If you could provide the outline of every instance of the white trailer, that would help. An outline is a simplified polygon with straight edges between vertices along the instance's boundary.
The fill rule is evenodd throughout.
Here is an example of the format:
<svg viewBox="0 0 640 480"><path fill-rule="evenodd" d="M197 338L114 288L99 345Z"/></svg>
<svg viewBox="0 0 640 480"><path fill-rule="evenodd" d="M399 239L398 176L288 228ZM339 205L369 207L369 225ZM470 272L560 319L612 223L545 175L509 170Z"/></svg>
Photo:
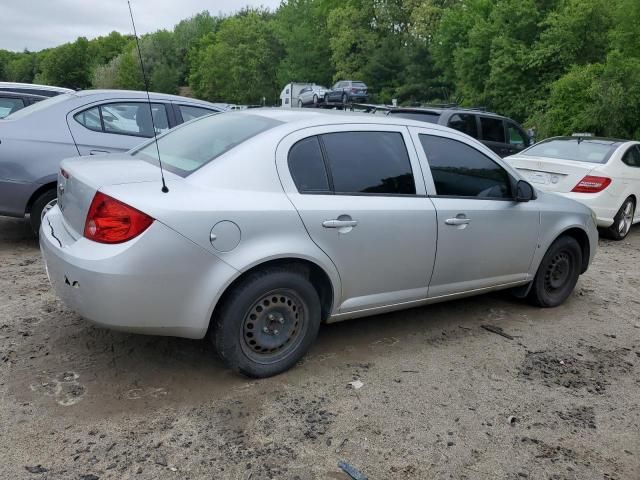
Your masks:
<svg viewBox="0 0 640 480"><path fill-rule="evenodd" d="M310 83L291 82L285 86L281 92L280 97L281 103L281 107L288 108L298 108L298 97L301 90L306 87L312 86L314 84Z"/></svg>

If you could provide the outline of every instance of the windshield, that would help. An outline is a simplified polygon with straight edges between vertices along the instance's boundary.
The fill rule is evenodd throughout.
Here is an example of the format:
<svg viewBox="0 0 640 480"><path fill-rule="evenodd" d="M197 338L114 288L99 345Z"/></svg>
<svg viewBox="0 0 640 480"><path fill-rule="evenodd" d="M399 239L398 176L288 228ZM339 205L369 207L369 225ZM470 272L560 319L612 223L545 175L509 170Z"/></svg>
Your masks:
<svg viewBox="0 0 640 480"><path fill-rule="evenodd" d="M362 82L358 82L356 81L352 83L353 87L364 88L366 88L366 85Z"/></svg>
<svg viewBox="0 0 640 480"><path fill-rule="evenodd" d="M29 115L35 112L48 108L48 107L67 100L73 96L73 94L63 94L51 97L26 107L8 115L6 118L11 120L24 117Z"/></svg>
<svg viewBox="0 0 640 480"><path fill-rule="evenodd" d="M256 115L229 112L198 118L158 138L158 146L164 168L183 177L188 175L234 147L255 136L282 123L274 119ZM158 160L155 141L151 141L132 151L132 155L137 156L150 163L157 164Z"/></svg>
<svg viewBox="0 0 640 480"><path fill-rule="evenodd" d="M520 155L536 156L600 164L605 164L619 145L619 142L601 139L582 139L579 141L577 137L572 138L559 138L542 141L523 151Z"/></svg>

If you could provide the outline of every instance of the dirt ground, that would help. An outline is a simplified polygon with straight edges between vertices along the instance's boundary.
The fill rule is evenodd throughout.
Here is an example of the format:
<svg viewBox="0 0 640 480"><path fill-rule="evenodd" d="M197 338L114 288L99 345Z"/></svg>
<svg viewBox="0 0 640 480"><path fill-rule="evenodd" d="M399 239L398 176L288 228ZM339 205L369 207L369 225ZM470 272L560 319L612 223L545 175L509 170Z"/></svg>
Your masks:
<svg viewBox="0 0 640 480"><path fill-rule="evenodd" d="M625 242L602 241L596 260L566 305L542 311L499 293L322 327L317 345L293 371L267 380L251 381L225 371L208 342L124 334L92 327L58 301L50 290L35 240L31 238L25 222L0 217L0 479L299 479L347 479L337 462L346 461L371 479L640 479L640 226L634 228ZM513 340L485 330L481 325L501 327ZM347 385L357 379L364 383L358 390Z"/></svg>

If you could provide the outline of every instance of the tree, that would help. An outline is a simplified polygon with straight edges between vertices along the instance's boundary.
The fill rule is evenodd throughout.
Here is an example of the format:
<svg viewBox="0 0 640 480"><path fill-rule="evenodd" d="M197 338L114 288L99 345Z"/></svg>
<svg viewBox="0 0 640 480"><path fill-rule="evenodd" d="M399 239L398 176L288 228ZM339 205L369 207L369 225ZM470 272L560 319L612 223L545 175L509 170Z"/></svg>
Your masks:
<svg viewBox="0 0 640 480"><path fill-rule="evenodd" d="M261 11L251 10L236 16L225 19L215 34L209 34L203 42L202 47L193 59L194 65L190 78L190 85L198 97L214 101L227 101L239 103L260 103L264 96L270 103L275 102L279 92L279 88L276 79L276 69L282 54L281 47L274 34L270 18Z"/></svg>
<svg viewBox="0 0 640 480"><path fill-rule="evenodd" d="M41 71L38 76L38 82L42 83L71 88L81 89L88 88L91 83L90 71L91 67L91 59L89 53L89 43L87 39L83 37L79 37L75 42L62 45L47 52L44 57L41 64Z"/></svg>

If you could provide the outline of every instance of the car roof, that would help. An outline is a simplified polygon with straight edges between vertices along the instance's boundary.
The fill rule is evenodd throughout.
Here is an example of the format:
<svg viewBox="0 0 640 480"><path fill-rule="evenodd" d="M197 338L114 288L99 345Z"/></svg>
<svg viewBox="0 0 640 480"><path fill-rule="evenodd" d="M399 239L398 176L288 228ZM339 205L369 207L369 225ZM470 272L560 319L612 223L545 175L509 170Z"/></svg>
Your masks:
<svg viewBox="0 0 640 480"><path fill-rule="evenodd" d="M101 97L100 99L107 99L111 97L125 99L147 99L147 92L143 91L110 89L91 89L89 90L81 90L70 94L76 97L88 97L92 96ZM195 104L200 104L206 106L214 106L220 109L225 109L224 104L217 103L219 104L193 98L154 92L149 92L148 94L150 99L155 100L159 100L181 102L187 102Z"/></svg>
<svg viewBox="0 0 640 480"><path fill-rule="evenodd" d="M427 128L460 134L458 131L441 125L433 124L424 124L426 122L398 117L392 117L360 112L353 112L338 110L312 109L264 108L235 111L232 113L246 115L258 115L277 120L283 123L288 124L292 127L302 128L332 124L353 124L353 123L378 125L383 124L393 125L412 126L423 128Z"/></svg>
<svg viewBox="0 0 640 480"><path fill-rule="evenodd" d="M34 89L44 90L57 92L64 93L69 93L74 92L74 90L62 87L52 86L46 85L25 83L15 82L0 82L0 88Z"/></svg>
<svg viewBox="0 0 640 480"><path fill-rule="evenodd" d="M577 136L563 136L551 137L540 141L539 143L547 142L552 140L575 141L581 140L579 141L581 142L607 144L613 146L619 146L625 143L631 142L633 140L627 140L607 137L587 136L575 135Z"/></svg>
<svg viewBox="0 0 640 480"><path fill-rule="evenodd" d="M6 91L0 90L0 96L5 97L29 98L40 100L44 100L52 97L47 97L47 96L29 93L25 93L12 91Z"/></svg>
<svg viewBox="0 0 640 480"><path fill-rule="evenodd" d="M440 114L445 112L458 113L472 113L490 117L501 118L503 119L507 117L491 112L479 109L456 107L430 107L391 107L389 112L413 113Z"/></svg>

